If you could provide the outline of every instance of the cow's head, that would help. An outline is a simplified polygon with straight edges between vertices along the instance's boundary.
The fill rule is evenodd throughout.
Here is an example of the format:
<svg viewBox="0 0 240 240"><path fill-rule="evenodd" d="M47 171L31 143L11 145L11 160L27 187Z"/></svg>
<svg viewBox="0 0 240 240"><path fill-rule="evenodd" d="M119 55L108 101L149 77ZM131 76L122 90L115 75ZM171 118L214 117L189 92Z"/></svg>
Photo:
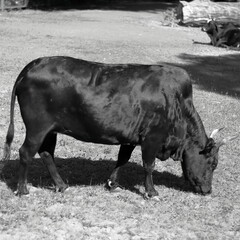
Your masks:
<svg viewBox="0 0 240 240"><path fill-rule="evenodd" d="M211 35L215 33L216 32L218 32L218 27L216 23L213 19L209 19L211 20L208 20L206 24L201 28L202 31L208 33L206 34L211 34Z"/></svg>
<svg viewBox="0 0 240 240"><path fill-rule="evenodd" d="M193 143L188 145L183 154L182 168L185 179L188 180L193 187L195 192L205 195L211 193L212 188L212 184L213 172L216 168L218 163L218 156L219 148L227 142L232 140L236 138L237 136L227 138L220 141L215 142L213 136L220 130L214 130L213 132L207 140L206 145L202 150L198 145Z"/></svg>

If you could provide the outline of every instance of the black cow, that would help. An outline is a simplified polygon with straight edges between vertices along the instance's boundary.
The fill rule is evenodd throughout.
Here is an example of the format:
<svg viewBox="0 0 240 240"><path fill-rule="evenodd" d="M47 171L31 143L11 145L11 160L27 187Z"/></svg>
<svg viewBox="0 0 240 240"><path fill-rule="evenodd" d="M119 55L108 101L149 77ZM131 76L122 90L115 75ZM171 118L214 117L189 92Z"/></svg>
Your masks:
<svg viewBox="0 0 240 240"><path fill-rule="evenodd" d="M218 26L216 22L214 20L210 20L202 27L202 31L206 32L210 38L211 39L211 43L213 46L220 47L225 47L229 48L229 47L236 50L240 49L240 30L231 23L228 24L222 27Z"/></svg>
<svg viewBox="0 0 240 240"><path fill-rule="evenodd" d="M19 75L13 88L11 102L10 123L6 139L4 161L10 158L10 147L14 133L14 122L13 118L15 101L17 95L21 113L26 129L26 135L25 140L19 151L20 155L18 190L19 195L28 193L27 186L27 171L29 163L37 152L45 162L58 190L64 191L67 187L59 175L54 162L54 152L56 143L57 133L65 134L82 141L105 144L120 145L117 164L108 182L109 188L114 189L117 185L118 171L121 166L127 163L136 145L141 145L143 165L145 172L145 182L146 196L151 197L158 194L154 187L152 177L156 157L161 160L165 160L170 157L175 160L181 160L184 177L189 180L197 193L208 194L211 190L213 172L218 162L218 151L223 142L215 142L212 137L208 138L201 120L193 105L192 96L192 85L189 77L185 70L171 66L130 64L126 65L115 65L92 62L66 57L46 57L37 59L28 64Z"/></svg>

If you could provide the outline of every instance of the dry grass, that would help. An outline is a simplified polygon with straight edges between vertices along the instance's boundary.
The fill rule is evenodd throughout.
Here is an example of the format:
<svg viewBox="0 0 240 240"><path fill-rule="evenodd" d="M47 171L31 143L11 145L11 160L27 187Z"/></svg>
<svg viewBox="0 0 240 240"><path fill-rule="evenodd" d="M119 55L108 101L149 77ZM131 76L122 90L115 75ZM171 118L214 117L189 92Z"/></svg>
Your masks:
<svg viewBox="0 0 240 240"><path fill-rule="evenodd" d="M135 150L130 162L122 170L121 184L126 189L112 194L104 189L104 184L114 166L118 147L82 143L71 138L59 135L56 153L58 167L61 175L69 185L69 189L63 194L54 192L52 182L44 165L38 157L34 161L29 172L29 181L30 195L19 198L12 193L16 185L16 171L18 160L18 150L24 140L24 128L17 106L15 120L15 133L11 161L4 167L0 187L0 239L132 239L240 239L240 164L239 159L240 139L221 148L219 165L215 173L213 183L213 193L206 197L193 194L184 184L179 163L169 160L165 162L157 162L154 177L156 188L160 194L160 201L147 201L142 198L143 171L141 165L141 155L139 149ZM204 35L198 35L198 29L164 28L160 25L152 25L153 21L158 21L158 15L153 13L143 13L100 11L65 11L53 12L27 11L2 14L0 28L1 33L0 44L3 48L0 54L1 87L0 92L0 140L3 145L9 119L9 105L11 89L18 74L25 64L37 57L47 55L68 55L91 60L109 62L139 62L148 63L162 61L185 65L186 61L177 57L182 53L191 54L216 56L234 53L205 46L191 46L191 39L197 35L203 41L208 41ZM217 85L218 73L225 69L227 63L219 61L210 74L195 74L196 67L188 67L196 82L194 94L194 101L208 132L221 125L226 127L221 136L232 135L239 131L240 105L238 98L226 95L227 90L220 93L213 87L210 92L199 89L201 81L213 81ZM236 74L226 74L226 80L237 85L239 80L239 70L235 67Z"/></svg>

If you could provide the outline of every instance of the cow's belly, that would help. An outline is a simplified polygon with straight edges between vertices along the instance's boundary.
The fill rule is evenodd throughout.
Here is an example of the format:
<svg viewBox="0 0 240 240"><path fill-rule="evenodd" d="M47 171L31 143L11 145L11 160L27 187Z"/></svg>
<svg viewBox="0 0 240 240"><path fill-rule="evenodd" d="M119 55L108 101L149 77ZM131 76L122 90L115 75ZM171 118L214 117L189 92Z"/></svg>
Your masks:
<svg viewBox="0 0 240 240"><path fill-rule="evenodd" d="M66 133L67 132L63 133L69 136L73 137L76 139L81 141L94 143L101 144L116 145L125 143L126 144L131 142L127 140L124 140L126 141L117 138L116 136L112 136L104 135L99 136L91 134L84 132L70 132Z"/></svg>
<svg viewBox="0 0 240 240"><path fill-rule="evenodd" d="M134 121L127 121L126 118L124 122L122 118L118 121L117 116L111 119L94 118L93 116L89 117L78 115L79 116L69 114L63 117L62 115L60 122L58 119L57 124L58 126L56 132L57 132L73 137L78 140L95 143L116 145L114 144L135 144L135 145L139 144L139 130L133 127L134 125Z"/></svg>

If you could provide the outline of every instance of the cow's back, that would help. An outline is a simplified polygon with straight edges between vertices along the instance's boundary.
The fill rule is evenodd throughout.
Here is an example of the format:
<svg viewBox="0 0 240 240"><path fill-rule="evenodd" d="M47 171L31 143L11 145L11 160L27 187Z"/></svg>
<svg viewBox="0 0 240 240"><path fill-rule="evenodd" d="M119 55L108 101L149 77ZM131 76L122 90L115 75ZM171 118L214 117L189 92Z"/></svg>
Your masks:
<svg viewBox="0 0 240 240"><path fill-rule="evenodd" d="M181 109L185 102L191 100L192 94L192 88L190 80L187 73L183 70L179 68L170 66L127 64L123 65L105 64L92 62L66 57L50 57L38 59L29 64L20 75L20 81L17 88L17 94L24 122L28 125L35 121L41 123L38 119L41 112L43 124L54 126L54 130L74 137L81 140L93 142L114 144L125 143L133 143L137 144L148 134L152 131L160 131L163 129L167 132L182 117Z"/></svg>

